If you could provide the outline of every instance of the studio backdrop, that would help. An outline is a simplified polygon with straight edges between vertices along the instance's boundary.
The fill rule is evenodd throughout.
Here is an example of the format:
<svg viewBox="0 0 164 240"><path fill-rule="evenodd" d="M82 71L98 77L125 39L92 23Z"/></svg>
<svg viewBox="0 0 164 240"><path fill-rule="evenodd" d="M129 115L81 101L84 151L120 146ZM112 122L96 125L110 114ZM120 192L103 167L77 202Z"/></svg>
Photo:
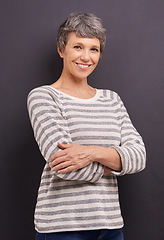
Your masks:
<svg viewBox="0 0 164 240"><path fill-rule="evenodd" d="M103 55L96 70L89 78L89 84L97 88L106 88L118 92L125 104L133 123L143 138L147 149L147 166L143 172L118 178L119 184L121 206L125 224L124 231L125 240L164 240L164 186L164 163L163 159L164 153L164 106L164 30L164 0L85 0L81 1L75 0L0 0L0 80L1 114L0 118L1 134L0 186L1 191L0 202L0 240L35 240L35 234L33 216L41 173L45 162L39 151L34 138L27 111L26 102L27 96L30 90L39 86L53 83L60 75L62 67L62 62L57 53L56 46L56 36L58 27L71 12L91 12L102 18L104 26L107 30L107 44Z"/></svg>

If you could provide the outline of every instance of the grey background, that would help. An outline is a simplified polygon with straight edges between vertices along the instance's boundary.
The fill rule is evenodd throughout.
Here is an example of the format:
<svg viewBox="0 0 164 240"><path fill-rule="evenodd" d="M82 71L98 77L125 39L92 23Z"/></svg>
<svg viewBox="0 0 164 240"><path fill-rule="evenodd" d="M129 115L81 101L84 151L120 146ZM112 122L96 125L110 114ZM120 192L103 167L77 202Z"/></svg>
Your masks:
<svg viewBox="0 0 164 240"><path fill-rule="evenodd" d="M36 238L33 223L33 213L37 195L37 190L44 161L35 142L28 117L26 106L27 93L34 87L54 82L60 75L62 63L56 52L56 34L59 24L64 21L68 14L74 11L91 12L102 18L108 32L106 49L97 69L89 78L90 85L99 88L108 88L119 93L125 104L135 126L144 138L147 150L147 169L140 173L119 178L121 207L125 222L124 232L125 240L164 240L164 209L163 205L164 199L164 163L163 159L164 153L163 127L164 117L163 105L164 101L164 85L163 81L164 73L164 0L85 0L81 1L73 0L0 0L0 95L1 101L0 132L1 140L0 145L1 149L0 170L0 240L32 240Z"/></svg>

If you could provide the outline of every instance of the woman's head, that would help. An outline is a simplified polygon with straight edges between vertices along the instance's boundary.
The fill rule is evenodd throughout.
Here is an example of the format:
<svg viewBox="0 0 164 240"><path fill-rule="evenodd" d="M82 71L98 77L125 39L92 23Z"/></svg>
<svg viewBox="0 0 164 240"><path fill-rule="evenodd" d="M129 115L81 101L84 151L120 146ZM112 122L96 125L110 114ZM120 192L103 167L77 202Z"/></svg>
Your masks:
<svg viewBox="0 0 164 240"><path fill-rule="evenodd" d="M100 48L101 54L103 51L105 46L106 38L106 30L103 28L101 19L97 17L93 14L87 13L71 13L70 15L65 21L59 28L58 30L57 41L58 46L60 51L63 52L67 43L68 36L71 32L75 32L78 37L91 38L98 38L100 42Z"/></svg>

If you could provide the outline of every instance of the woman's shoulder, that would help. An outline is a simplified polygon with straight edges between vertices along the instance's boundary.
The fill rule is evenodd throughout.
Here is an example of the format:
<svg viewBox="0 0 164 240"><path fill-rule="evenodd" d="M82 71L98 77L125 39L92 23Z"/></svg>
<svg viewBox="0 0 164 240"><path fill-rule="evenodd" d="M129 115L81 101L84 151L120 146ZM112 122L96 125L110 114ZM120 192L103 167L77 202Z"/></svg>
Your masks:
<svg viewBox="0 0 164 240"><path fill-rule="evenodd" d="M101 95L105 98L107 98L113 100L119 101L120 99L120 97L117 92L114 91L109 89L96 89L101 92Z"/></svg>
<svg viewBox="0 0 164 240"><path fill-rule="evenodd" d="M29 92L28 97L29 98L33 96L37 96L35 97L39 96L42 97L46 96L45 97L47 96L52 97L54 98L55 96L58 97L58 93L55 91L54 91L52 87L48 85L44 85L42 86L36 87Z"/></svg>

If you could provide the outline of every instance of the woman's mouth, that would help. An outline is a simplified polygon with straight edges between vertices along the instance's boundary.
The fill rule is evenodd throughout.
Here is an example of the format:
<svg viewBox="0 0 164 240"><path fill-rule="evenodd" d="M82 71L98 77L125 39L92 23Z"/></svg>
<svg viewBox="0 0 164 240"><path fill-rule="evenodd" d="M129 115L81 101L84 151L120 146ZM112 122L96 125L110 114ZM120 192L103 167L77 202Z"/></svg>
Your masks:
<svg viewBox="0 0 164 240"><path fill-rule="evenodd" d="M91 65L92 64L88 64L76 63L76 66L77 64L80 68L85 69L89 68Z"/></svg>

